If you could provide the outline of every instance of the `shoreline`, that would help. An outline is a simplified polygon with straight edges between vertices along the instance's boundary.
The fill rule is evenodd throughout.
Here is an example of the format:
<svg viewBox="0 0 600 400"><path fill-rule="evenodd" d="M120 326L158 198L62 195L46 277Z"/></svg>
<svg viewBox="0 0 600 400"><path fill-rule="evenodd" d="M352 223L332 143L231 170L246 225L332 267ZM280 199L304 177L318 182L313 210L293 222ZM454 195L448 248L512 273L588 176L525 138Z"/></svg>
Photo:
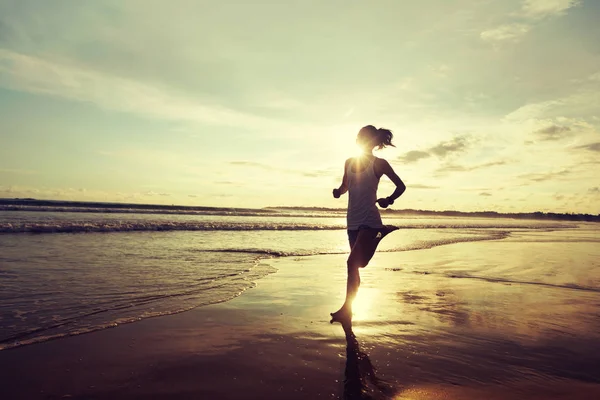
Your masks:
<svg viewBox="0 0 600 400"><path fill-rule="evenodd" d="M461 263L494 262L509 249L520 250L524 243L503 241L471 242L401 253L378 253L369 267L361 271L363 283L356 302L354 330L358 345L346 341L341 325L329 325L329 313L342 303L345 279L345 255L325 255L262 260L279 270L256 281L256 286L227 302L200 307L181 313L148 319L95 332L0 351L0 369L6 383L0 389L0 397L8 399L170 399L203 398L234 399L243 398L270 399L341 398L349 394L369 393L374 398L415 399L580 399L600 397L600 349L598 316L590 315L600 303L599 294L543 286L532 291L517 282L494 283L452 278L440 272L459 269ZM541 254L554 243L534 245ZM505 259L503 268L512 267Z"/></svg>

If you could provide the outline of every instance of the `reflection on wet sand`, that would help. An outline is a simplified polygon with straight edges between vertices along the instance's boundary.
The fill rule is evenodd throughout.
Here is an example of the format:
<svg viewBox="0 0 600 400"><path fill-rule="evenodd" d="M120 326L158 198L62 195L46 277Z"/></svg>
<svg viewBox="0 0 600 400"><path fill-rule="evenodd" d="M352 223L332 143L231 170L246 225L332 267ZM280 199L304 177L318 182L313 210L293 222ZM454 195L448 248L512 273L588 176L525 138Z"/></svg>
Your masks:
<svg viewBox="0 0 600 400"><path fill-rule="evenodd" d="M376 371L369 357L365 352L361 351L359 343L350 326L344 326L347 344L346 353L347 360L346 361L343 399L392 399L396 391L393 386L376 376Z"/></svg>

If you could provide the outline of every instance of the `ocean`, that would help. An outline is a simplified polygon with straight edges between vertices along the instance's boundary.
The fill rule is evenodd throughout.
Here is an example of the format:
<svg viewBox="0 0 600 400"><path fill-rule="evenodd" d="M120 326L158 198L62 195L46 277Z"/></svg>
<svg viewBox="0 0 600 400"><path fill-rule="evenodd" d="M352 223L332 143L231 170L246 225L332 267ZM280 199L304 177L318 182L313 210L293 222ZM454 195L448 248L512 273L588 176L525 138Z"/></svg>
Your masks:
<svg viewBox="0 0 600 400"><path fill-rule="evenodd" d="M285 209L172 211L145 209L105 209L89 207L71 208L29 206L14 210L0 211L0 350L111 327L152 317L183 312L197 307L229 300L260 283L261 277L277 271L264 261L273 258L347 253L348 248L344 213L339 211ZM390 253L420 252L441 246L480 241L560 242L555 254L546 250L541 258L522 263L518 270L471 262L478 254L464 254L464 262L457 265L437 265L434 259L426 274L444 274L449 277L478 279L491 282L515 282L562 287L581 291L600 292L600 227L597 223L496 218L433 217L384 214L384 223L401 227L382 242L378 251ZM330 267L345 269L344 265Z"/></svg>

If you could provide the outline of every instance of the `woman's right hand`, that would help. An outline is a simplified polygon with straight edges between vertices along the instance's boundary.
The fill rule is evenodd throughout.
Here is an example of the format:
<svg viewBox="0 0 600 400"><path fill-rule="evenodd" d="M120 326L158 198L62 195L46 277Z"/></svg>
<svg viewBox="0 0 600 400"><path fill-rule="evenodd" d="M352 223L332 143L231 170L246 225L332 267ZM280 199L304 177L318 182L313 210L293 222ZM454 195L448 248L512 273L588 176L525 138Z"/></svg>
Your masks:
<svg viewBox="0 0 600 400"><path fill-rule="evenodd" d="M341 192L339 188L335 188L337 189L333 189L333 197L335 198L339 198L341 196Z"/></svg>

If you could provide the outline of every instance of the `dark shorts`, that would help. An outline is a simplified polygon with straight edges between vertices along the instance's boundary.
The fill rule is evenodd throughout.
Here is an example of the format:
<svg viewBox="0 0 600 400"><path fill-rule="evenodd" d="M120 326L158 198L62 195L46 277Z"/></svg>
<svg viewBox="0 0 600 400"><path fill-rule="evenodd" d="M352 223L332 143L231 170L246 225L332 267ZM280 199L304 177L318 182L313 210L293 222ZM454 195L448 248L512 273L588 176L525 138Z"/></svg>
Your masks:
<svg viewBox="0 0 600 400"><path fill-rule="evenodd" d="M367 225L361 225L358 229L354 230L347 230L350 247L351 248L353 248L358 236L360 230L368 230L372 232L373 236L373 238L376 238L378 234L381 235L381 231L377 228L372 228Z"/></svg>

